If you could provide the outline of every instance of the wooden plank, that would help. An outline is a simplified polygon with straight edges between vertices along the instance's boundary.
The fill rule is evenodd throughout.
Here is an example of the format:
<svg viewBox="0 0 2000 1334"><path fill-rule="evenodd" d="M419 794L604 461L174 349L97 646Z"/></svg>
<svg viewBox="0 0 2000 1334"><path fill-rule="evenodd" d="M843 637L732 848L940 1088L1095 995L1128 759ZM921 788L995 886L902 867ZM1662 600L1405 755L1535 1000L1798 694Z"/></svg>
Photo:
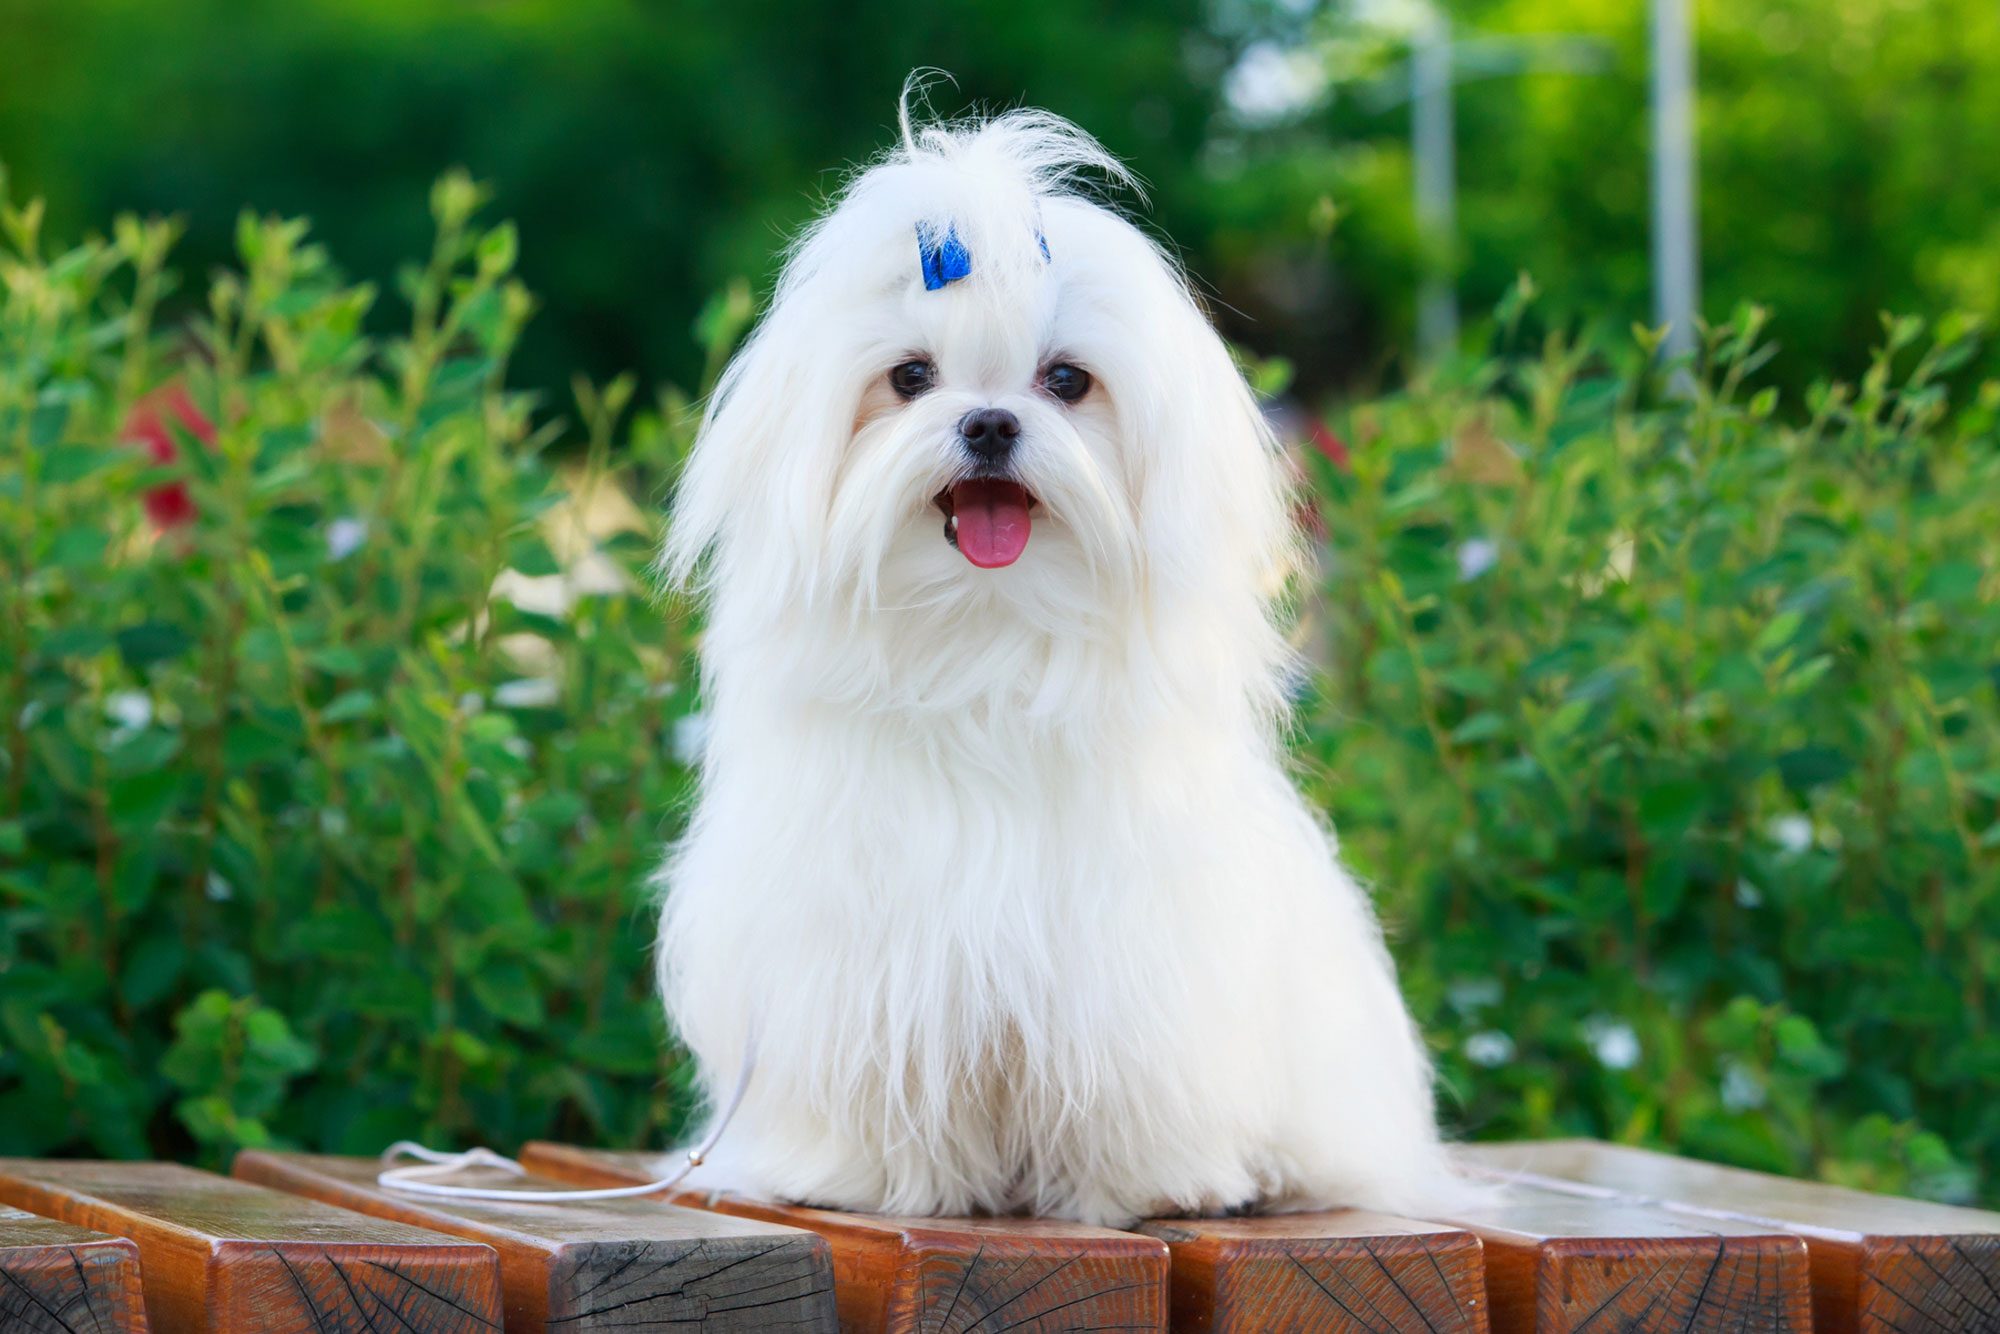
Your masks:
<svg viewBox="0 0 2000 1334"><path fill-rule="evenodd" d="M485 1243L499 1254L509 1334L557 1328L567 1331L619 1330L634 1334L673 1330L744 1331L778 1328L810 1332L836 1329L831 1262L826 1241L811 1232L643 1199L526 1203L427 1198L385 1189L375 1183L382 1164L377 1159L248 1151L238 1154L232 1172L238 1177L338 1206ZM451 1179L456 1184L520 1190L571 1190L568 1184L486 1168L463 1171Z"/></svg>
<svg viewBox="0 0 2000 1334"><path fill-rule="evenodd" d="M14 1334L143 1334L147 1327L141 1292L138 1251L129 1241L0 1205L0 1329Z"/></svg>
<svg viewBox="0 0 2000 1334"><path fill-rule="evenodd" d="M1258 1334L1276 1330L1340 1334L1409 1330L1443 1334L1485 1334L1488 1329L1480 1240L1463 1229L1350 1210L1228 1219L1162 1219L1140 1225L1140 1231L1167 1242L1171 1256L1172 1329L1197 1334Z"/></svg>
<svg viewBox="0 0 2000 1334"><path fill-rule="evenodd" d="M156 1334L215 1330L216 1334L347 1334L415 1328L429 1334L499 1331L501 1306L497 1257L492 1249L396 1223L374 1219L177 1164L0 1159L0 1202L134 1241L142 1262L145 1307Z"/></svg>
<svg viewBox="0 0 2000 1334"><path fill-rule="evenodd" d="M1490 1320L1495 1334L1701 1334L1809 1334L1811 1327L1806 1254L1801 1239L1767 1226L1726 1219L1702 1219L1614 1199L1596 1199L1523 1185L1509 1185L1446 1220L1477 1234L1483 1243Z"/></svg>
<svg viewBox="0 0 2000 1334"><path fill-rule="evenodd" d="M2000 1330L2000 1214L1886 1196L1676 1158L1669 1155L1586 1140L1466 1147L1463 1159L1480 1170L1514 1176L1556 1188L1578 1187L1662 1205L1686 1215L1727 1218L1790 1231L1802 1237L1810 1258L1815 1326L1826 1334L1961 1334L1976 1330Z"/></svg>
<svg viewBox="0 0 2000 1334"><path fill-rule="evenodd" d="M669 1196L676 1202L811 1230L826 1238L831 1250L841 1328L854 1334L890 1331L894 1334L995 1334L1003 1328L1163 1330L1168 1326L1168 1248L1157 1238L1056 1221L1012 1218L909 1218L845 1213L678 1190ZM520 1160L536 1173L581 1184L620 1185L654 1180L657 1155L589 1150L554 1144L530 1143Z"/></svg>

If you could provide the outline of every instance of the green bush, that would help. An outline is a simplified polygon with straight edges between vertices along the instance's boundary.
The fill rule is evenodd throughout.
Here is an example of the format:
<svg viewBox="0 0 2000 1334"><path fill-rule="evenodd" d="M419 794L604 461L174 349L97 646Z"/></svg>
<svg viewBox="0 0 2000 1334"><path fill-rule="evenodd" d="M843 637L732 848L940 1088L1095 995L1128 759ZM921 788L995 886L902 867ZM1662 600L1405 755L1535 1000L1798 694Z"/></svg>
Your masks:
<svg viewBox="0 0 2000 1334"><path fill-rule="evenodd" d="M1581 1133L1652 1142L1753 1166L1953 1197L1992 1187L2000 1159L2000 936L2000 386L1988 382L1955 408L1944 386L1975 350L1966 322L1892 321L1859 388L1815 388L1797 421L1745 382L1767 355L1760 310L1711 333L1691 398L1656 396L1640 345L1597 349L1552 339L1540 350L1349 412L1352 472L1322 469L1331 668L1302 745L1350 859L1381 888L1416 1007L1440 1046L1447 1107L1478 1136Z"/></svg>
<svg viewBox="0 0 2000 1334"><path fill-rule="evenodd" d="M300 224L244 217L238 229L241 269L214 278L202 320L156 334L151 313L170 287L171 224L121 220L109 239L44 254L37 206L5 210L0 282L0 1152L203 1155L274 1139L365 1153L400 1135L509 1142L543 1132L634 1143L663 1138L680 1110L678 1071L649 993L645 875L687 794L674 729L692 706L684 621L651 604L646 576L658 507L621 502L620 484L646 495L684 441L682 404L669 401L612 445L631 383L579 390L584 451L561 464L502 373L531 301L512 278L514 231L474 224L480 190L454 176L435 189L436 250L402 277L408 334L376 344L359 334L376 293L344 282ZM726 305L710 315L711 342L730 340ZM150 434L169 465L124 438Z"/></svg>
<svg viewBox="0 0 2000 1334"><path fill-rule="evenodd" d="M577 427L541 426L503 372L531 302L511 278L513 231L474 223L479 190L455 176L435 190L436 250L400 282L409 333L378 344L361 333L375 293L346 284L299 224L246 218L199 322L155 332L173 227L121 220L109 239L46 254L33 207L0 217L0 1152L203 1156L274 1140L362 1153L402 1136L509 1144L544 1133L617 1144L663 1143L686 1110L684 1078L649 997L644 873L685 809L692 699L688 617L646 595L661 490L687 441L686 402L672 396L621 431L631 382L578 387ZM1870 375L1791 409L1745 384L1765 356L1758 312L1714 331L1688 397L1662 394L1644 344L1550 342L1341 414L1352 464L1314 474L1327 539L1326 588L1306 616L1329 665L1297 733L1307 783L1382 896L1414 1004L1438 1048L1448 1117L1480 1136L1587 1132L1945 1197L1976 1193L2000 1160L1995 986L2000 986L2000 524L2000 386L1947 395L1973 350L1970 328L1890 323ZM750 312L741 288L703 313L699 338L712 373Z"/></svg>

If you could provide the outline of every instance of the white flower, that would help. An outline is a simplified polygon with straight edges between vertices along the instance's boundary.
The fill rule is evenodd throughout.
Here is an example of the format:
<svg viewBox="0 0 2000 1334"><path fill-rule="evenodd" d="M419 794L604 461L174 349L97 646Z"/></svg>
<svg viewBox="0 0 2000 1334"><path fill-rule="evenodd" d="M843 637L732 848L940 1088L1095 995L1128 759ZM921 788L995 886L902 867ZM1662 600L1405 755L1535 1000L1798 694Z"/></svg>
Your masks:
<svg viewBox="0 0 2000 1334"><path fill-rule="evenodd" d="M1636 1065L1641 1053L1641 1047L1636 1034L1628 1023L1593 1018L1584 1025L1585 1035L1598 1061L1609 1070L1626 1070Z"/></svg>
<svg viewBox="0 0 2000 1334"><path fill-rule="evenodd" d="M104 705L106 714L122 729L129 732L135 732L149 725L153 717L153 707L149 696L140 691L117 691L106 697Z"/></svg>
<svg viewBox="0 0 2000 1334"><path fill-rule="evenodd" d="M492 597L510 602L521 611L552 617L561 617L568 611L574 600L563 575L559 573L543 576L528 576L511 569L500 571L492 586Z"/></svg>
<svg viewBox="0 0 2000 1334"><path fill-rule="evenodd" d="M1736 882L1734 895L1736 904L1745 908L1755 908L1761 906L1764 901L1763 893L1757 885L1745 879L1740 879Z"/></svg>
<svg viewBox="0 0 2000 1334"><path fill-rule="evenodd" d="M1508 1034L1495 1030L1486 1030L1471 1035L1465 1040L1464 1051L1467 1059L1479 1066L1491 1068L1503 1065L1512 1059L1516 1046Z"/></svg>
<svg viewBox="0 0 2000 1334"><path fill-rule="evenodd" d="M692 766L698 762L705 745L708 727L708 721L704 713L697 712L685 715L676 720L673 730L672 746L676 759L684 765Z"/></svg>
<svg viewBox="0 0 2000 1334"><path fill-rule="evenodd" d="M621 567L598 550L592 550L570 565L565 572L571 594L575 596L617 596L631 591L633 585L630 578Z"/></svg>
<svg viewBox="0 0 2000 1334"><path fill-rule="evenodd" d="M469 717L485 712L486 700L478 692L468 691L460 695L457 701L457 711L460 717Z"/></svg>
<svg viewBox="0 0 2000 1334"><path fill-rule="evenodd" d="M559 701L560 693L557 682L549 678L522 678L503 683L493 691L493 701L502 707L515 708L552 707Z"/></svg>
<svg viewBox="0 0 2000 1334"><path fill-rule="evenodd" d="M1489 538L1471 538L1459 544L1455 552L1461 582L1469 582L1489 570L1497 561L1499 552L1497 544Z"/></svg>
<svg viewBox="0 0 2000 1334"><path fill-rule="evenodd" d="M233 888L229 882L218 873L210 870L206 884L206 894L210 900L219 902L233 899Z"/></svg>
<svg viewBox="0 0 2000 1334"><path fill-rule="evenodd" d="M1720 1090L1721 1101L1728 1110L1739 1112L1751 1110L1763 1106L1767 1095L1763 1082L1753 1073L1741 1065L1732 1062L1724 1072Z"/></svg>
<svg viewBox="0 0 2000 1334"><path fill-rule="evenodd" d="M365 520L353 517L342 517L332 521L326 526L325 537L330 561L339 561L356 551L365 543L368 533L368 526Z"/></svg>
<svg viewBox="0 0 2000 1334"><path fill-rule="evenodd" d="M581 598L595 596L618 596L634 591L634 582L624 570L600 551L592 550L584 553L557 573L541 576L529 576L512 569L502 570L492 585L492 596L509 602L522 611L558 618L566 616Z"/></svg>
<svg viewBox="0 0 2000 1334"><path fill-rule="evenodd" d="M1785 852L1791 855L1797 855L1811 848L1814 841L1814 830L1810 818L1799 814L1791 814L1777 817L1770 821L1766 829L1767 836Z"/></svg>

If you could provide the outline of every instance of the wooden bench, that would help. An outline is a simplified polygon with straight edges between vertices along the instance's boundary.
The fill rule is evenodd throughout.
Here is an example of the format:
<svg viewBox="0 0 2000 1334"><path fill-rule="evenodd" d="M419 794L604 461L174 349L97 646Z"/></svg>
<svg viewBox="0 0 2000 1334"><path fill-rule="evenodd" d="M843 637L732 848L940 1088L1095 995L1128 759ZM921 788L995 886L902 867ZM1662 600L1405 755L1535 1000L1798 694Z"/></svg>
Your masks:
<svg viewBox="0 0 2000 1334"><path fill-rule="evenodd" d="M1489 1329L1480 1240L1463 1229L1353 1210L1228 1219L1163 1219L1141 1224L1139 1231L1167 1242L1171 1258L1172 1329L1210 1334L1280 1330L1418 1330L1430 1334L1484 1334Z"/></svg>
<svg viewBox="0 0 2000 1334"><path fill-rule="evenodd" d="M440 1199L395 1192L375 1184L381 1164L374 1159L247 1151L237 1155L232 1173L241 1178L377 1217L428 1228L492 1246L499 1256L509 1334L555 1328L578 1331L615 1328L628 1334L675 1330L746 1331L780 1328L809 1334L836 1329L829 1247L814 1233L640 1198L547 1204ZM565 1184L486 1168L456 1174L454 1183L517 1190L566 1189Z"/></svg>
<svg viewBox="0 0 2000 1334"><path fill-rule="evenodd" d="M139 1252L146 1312L156 1334L214 1330L215 1334L342 1334L411 1329L447 1334L499 1331L501 1310L497 1257L491 1248L393 1222L370 1219L322 1204L174 1164L0 1159L0 1201L57 1221L130 1239Z"/></svg>
<svg viewBox="0 0 2000 1334"><path fill-rule="evenodd" d="M130 1241L0 1206L0 1330L28 1334L127 1334L148 1329L141 1295L138 1251Z"/></svg>
<svg viewBox="0 0 2000 1334"><path fill-rule="evenodd" d="M998 1218L934 1219L849 1214L678 1190L669 1197L679 1203L806 1229L824 1237L831 1249L841 1327L849 1331L922 1331L926 1334L965 1334L1014 1328L1061 1330L1164 1330L1167 1326L1168 1247L1156 1238L1049 1220ZM625 1185L654 1180L658 1155L597 1151L533 1142L521 1154L523 1164L544 1175L585 1185Z"/></svg>
<svg viewBox="0 0 2000 1334"><path fill-rule="evenodd" d="M43 1217L0 1208L0 1334L20 1331L185 1330L408 1334L507 1331L832 1329L900 1334L999 1334L1006 1330L1324 1331L1328 1334L1848 1334L2000 1334L2000 1216L1792 1181L1600 1144L1563 1142L1465 1147L1461 1161L1495 1186L1447 1218L1424 1221L1351 1211L1220 1219L1155 1219L1125 1232L1029 1218L882 1218L699 1194L554 1204L436 1200L379 1189L374 1160L253 1152L239 1156L236 1181L169 1165L0 1161L0 1200ZM533 1190L650 1181L657 1157L535 1143L524 1152L530 1178L472 1171L464 1180Z"/></svg>
<svg viewBox="0 0 2000 1334"><path fill-rule="evenodd" d="M1591 1334L1603 1331L1740 1331L1744 1334L1807 1334L1811 1330L1806 1255L1800 1239L1773 1228L1731 1220L1697 1220L1634 1202L1586 1200L1563 1192L1509 1185L1496 1200L1467 1209L1452 1220L1476 1233L1484 1245L1486 1284L1493 1325L1501 1334Z"/></svg>
<svg viewBox="0 0 2000 1334"><path fill-rule="evenodd" d="M2000 1215L1843 1189L1591 1141L1573 1140L1471 1147L1462 1150L1463 1161L1498 1178L1531 1181L1593 1200L1648 1201L1695 1220L1744 1222L1797 1234L1810 1257L1814 1328L1824 1334L1956 1334L2000 1329Z"/></svg>

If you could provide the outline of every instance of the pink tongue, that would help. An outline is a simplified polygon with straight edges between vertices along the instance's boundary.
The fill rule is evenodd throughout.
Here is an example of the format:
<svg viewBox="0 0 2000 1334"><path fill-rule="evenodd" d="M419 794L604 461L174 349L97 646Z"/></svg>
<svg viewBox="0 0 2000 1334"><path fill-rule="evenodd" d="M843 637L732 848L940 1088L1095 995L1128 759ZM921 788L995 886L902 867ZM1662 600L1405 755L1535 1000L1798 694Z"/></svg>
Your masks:
<svg viewBox="0 0 2000 1334"><path fill-rule="evenodd" d="M959 550L975 567L996 568L1010 565L1020 557L1027 544L1031 529L1028 492L1017 483L991 479L978 479L959 482L950 491Z"/></svg>

